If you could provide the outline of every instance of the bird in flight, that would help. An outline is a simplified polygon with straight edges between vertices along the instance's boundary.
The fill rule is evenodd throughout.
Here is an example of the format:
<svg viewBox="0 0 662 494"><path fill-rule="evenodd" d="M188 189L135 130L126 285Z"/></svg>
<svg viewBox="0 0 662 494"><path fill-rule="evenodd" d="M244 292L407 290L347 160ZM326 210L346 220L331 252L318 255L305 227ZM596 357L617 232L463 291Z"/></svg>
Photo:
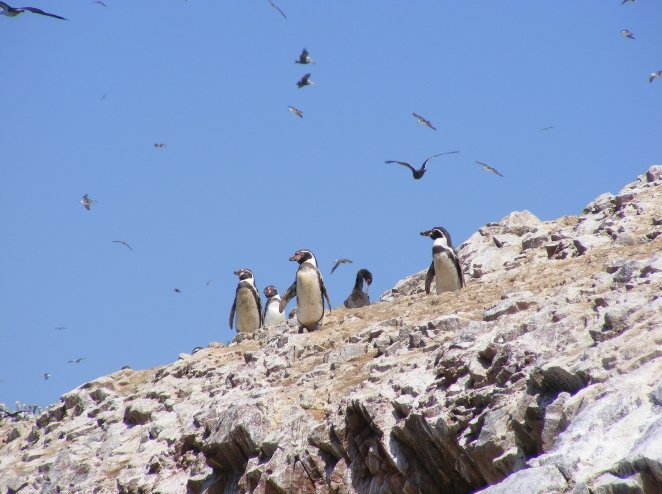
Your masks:
<svg viewBox="0 0 662 494"><path fill-rule="evenodd" d="M96 203L97 201L90 198L86 192L82 198L80 202L86 208L84 209L90 210L91 208L92 203Z"/></svg>
<svg viewBox="0 0 662 494"><path fill-rule="evenodd" d="M635 38L632 32L627 29L622 29L621 32L621 34L627 38L632 39L634 40Z"/></svg>
<svg viewBox="0 0 662 494"><path fill-rule="evenodd" d="M9 17L13 17L17 16L26 11L59 19L63 20L67 20L67 19L58 15L52 14L44 11L38 8L32 7L23 7L17 8L9 6L7 3L0 1L0 15L4 15Z"/></svg>
<svg viewBox="0 0 662 494"><path fill-rule="evenodd" d="M133 249L126 241L120 240L113 240L112 242L121 244L126 246L128 249L133 250Z"/></svg>
<svg viewBox="0 0 662 494"><path fill-rule="evenodd" d="M43 374L44 380L48 380L51 376L51 374L47 372Z"/></svg>
<svg viewBox="0 0 662 494"><path fill-rule="evenodd" d="M154 147L158 149L164 149L166 146L166 144L164 143L154 143Z"/></svg>
<svg viewBox="0 0 662 494"><path fill-rule="evenodd" d="M412 111L412 115L417 119L418 123L422 124L436 131L437 130L432 124L429 120L426 119L422 116Z"/></svg>
<svg viewBox="0 0 662 494"><path fill-rule="evenodd" d="M431 156L424 161L422 165L419 169L415 169L410 163L401 161L389 160L385 161L386 164L396 163L409 168L412 172L413 178L417 180L421 178L425 174L426 170L426 166L430 159L443 155L450 154L455 154L460 152L458 151L452 151L450 152L440 153Z"/></svg>
<svg viewBox="0 0 662 494"><path fill-rule="evenodd" d="M292 106L288 106L289 111L301 118L303 118L303 116L302 111Z"/></svg>
<svg viewBox="0 0 662 494"><path fill-rule="evenodd" d="M73 363L78 364L83 360L85 360L85 358L83 357L78 357L80 358L73 359L68 361L68 363Z"/></svg>
<svg viewBox="0 0 662 494"><path fill-rule="evenodd" d="M181 294L181 290L179 288L175 288L174 291L174 292L179 294L180 292Z"/></svg>
<svg viewBox="0 0 662 494"><path fill-rule="evenodd" d="M494 173L499 176L502 177L504 176L499 172L499 171L487 164L483 162L478 161L474 161L478 164L483 167L484 170L487 171Z"/></svg>
<svg viewBox="0 0 662 494"><path fill-rule="evenodd" d="M302 87L310 85L315 84L310 79L311 74L307 73L296 83L299 88L304 88Z"/></svg>
<svg viewBox="0 0 662 494"><path fill-rule="evenodd" d="M651 83L656 79L662 76L662 70L658 70L653 72L649 75L649 82Z"/></svg>
<svg viewBox="0 0 662 494"><path fill-rule="evenodd" d="M285 13L271 0L268 0L271 6L276 10L286 19L287 19L287 17Z"/></svg>
<svg viewBox="0 0 662 494"><path fill-rule="evenodd" d="M625 4L626 3L633 3L637 0L622 0L621 5Z"/></svg>
<svg viewBox="0 0 662 494"><path fill-rule="evenodd" d="M541 132L546 131L547 131L551 130L555 128L554 126L547 126L545 127L540 129Z"/></svg>
<svg viewBox="0 0 662 494"><path fill-rule="evenodd" d="M99 0L94 0L92 3L100 5L104 7L108 7L107 6L103 1Z"/></svg>
<svg viewBox="0 0 662 494"><path fill-rule="evenodd" d="M301 53L299 57L295 62L295 63L300 64L315 64L314 60L310 57L309 52L304 48Z"/></svg>
<svg viewBox="0 0 662 494"><path fill-rule="evenodd" d="M352 263L353 261L349 259L337 259L334 264L333 266L330 274L334 274L332 273L337 269L340 264Z"/></svg>
<svg viewBox="0 0 662 494"><path fill-rule="evenodd" d="M61 326L53 328L58 331L61 331L67 329L67 328L63 326Z"/></svg>

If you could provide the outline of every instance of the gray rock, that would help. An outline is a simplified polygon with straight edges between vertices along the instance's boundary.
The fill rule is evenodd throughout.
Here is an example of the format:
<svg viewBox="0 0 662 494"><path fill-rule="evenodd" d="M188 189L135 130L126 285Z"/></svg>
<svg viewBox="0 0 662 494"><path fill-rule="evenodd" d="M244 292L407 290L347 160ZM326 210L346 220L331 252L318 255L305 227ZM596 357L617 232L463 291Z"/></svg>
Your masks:
<svg viewBox="0 0 662 494"><path fill-rule="evenodd" d="M538 494L557 494L565 490L567 483L560 471L554 467L548 466L544 467L530 468L518 471L511 475L505 480L491 487L478 491L478 493L485 494L511 494L515 493Z"/></svg>

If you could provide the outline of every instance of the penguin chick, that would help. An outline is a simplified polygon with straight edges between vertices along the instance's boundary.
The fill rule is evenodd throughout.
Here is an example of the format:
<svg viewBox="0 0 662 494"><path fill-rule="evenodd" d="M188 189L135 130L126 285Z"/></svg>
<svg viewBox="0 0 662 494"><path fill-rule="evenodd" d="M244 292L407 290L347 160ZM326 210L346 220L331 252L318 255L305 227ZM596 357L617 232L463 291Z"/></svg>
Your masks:
<svg viewBox="0 0 662 494"><path fill-rule="evenodd" d="M422 236L429 236L433 241L432 256L433 260L427 272L425 283L425 291L429 295L432 282L434 279L436 286L436 293L440 294L447 291L456 291L465 286L462 269L456 252L452 245L451 237L447 230L442 227L435 227L430 230L419 233Z"/></svg>
<svg viewBox="0 0 662 494"><path fill-rule="evenodd" d="M239 277L239 279L233 304L231 310L229 324L232 329L236 311L236 328L237 332L244 332L253 333L262 326L262 308L259 293L256 287L253 273L248 269L243 268L233 273Z"/></svg>
<svg viewBox="0 0 662 494"><path fill-rule="evenodd" d="M285 322L285 315L279 311L279 306L281 299L275 286L270 285L265 288L263 293L267 298L263 315L263 326L275 326L284 322Z"/></svg>
<svg viewBox="0 0 662 494"><path fill-rule="evenodd" d="M279 306L279 311L283 312L287 304L293 297L297 297L297 319L299 324L310 331L314 330L324 315L324 297L331 313L331 303L314 254L305 248L297 251L289 260L298 262L299 266L293 283L284 294Z"/></svg>
<svg viewBox="0 0 662 494"><path fill-rule="evenodd" d="M367 288L372 282L372 273L366 269L360 269L356 276L356 281L353 289L348 298L344 302L344 306L347 308L359 308L370 304L369 296L367 292ZM362 291L364 281L367 283L366 292Z"/></svg>

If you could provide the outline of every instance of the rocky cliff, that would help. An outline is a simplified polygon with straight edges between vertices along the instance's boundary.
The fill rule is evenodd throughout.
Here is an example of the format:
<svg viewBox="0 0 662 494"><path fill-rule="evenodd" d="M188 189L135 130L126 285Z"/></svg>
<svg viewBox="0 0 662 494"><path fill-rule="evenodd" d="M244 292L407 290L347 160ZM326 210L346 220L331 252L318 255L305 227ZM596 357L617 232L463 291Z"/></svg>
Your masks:
<svg viewBox="0 0 662 494"><path fill-rule="evenodd" d="M80 386L36 418L6 417L0 420L0 492L84 494L358 493L453 494L474 493L662 493L662 253L662 166L655 166L615 196L606 193L590 203L582 214L544 223L528 212L517 212L483 227L458 249L467 275L467 287L459 292L425 296L422 272L402 281L377 303L361 309L336 309L316 332L301 335L287 323L249 338L237 337L228 347L216 343L161 368L138 371L126 369Z"/></svg>

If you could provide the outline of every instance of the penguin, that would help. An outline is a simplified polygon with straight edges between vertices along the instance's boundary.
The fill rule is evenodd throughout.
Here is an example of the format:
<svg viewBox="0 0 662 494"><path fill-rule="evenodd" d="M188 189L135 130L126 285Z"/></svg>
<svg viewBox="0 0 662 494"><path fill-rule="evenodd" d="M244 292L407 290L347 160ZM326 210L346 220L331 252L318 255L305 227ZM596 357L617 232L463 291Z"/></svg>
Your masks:
<svg viewBox="0 0 662 494"><path fill-rule="evenodd" d="M355 285L350 295L344 302L344 306L347 308L359 308L370 304L369 296L367 292L367 288L372 282L372 273L366 269L362 269L357 272ZM366 293L362 291L364 280L367 284L366 289Z"/></svg>
<svg viewBox="0 0 662 494"><path fill-rule="evenodd" d="M239 277L239 282L237 286L235 298L231 309L229 323L232 329L236 311L237 315L236 328L237 332L253 333L262 326L263 319L261 303L259 293L256 287L253 273L248 269L243 268L233 273Z"/></svg>
<svg viewBox="0 0 662 494"><path fill-rule="evenodd" d="M293 283L284 294L279 306L279 311L283 312L287 304L293 297L297 296L297 319L300 325L310 331L314 330L324 315L324 299L325 297L331 314L331 303L314 254L305 248L297 251L289 260L298 262L299 266Z"/></svg>
<svg viewBox="0 0 662 494"><path fill-rule="evenodd" d="M267 298L263 314L263 326L275 326L284 322L285 322L285 315L278 310L281 299L275 286L270 285L265 288L263 293Z"/></svg>
<svg viewBox="0 0 662 494"><path fill-rule="evenodd" d="M435 227L430 230L419 233L422 236L427 236L433 239L432 262L427 272L425 283L425 291L429 295L432 282L434 279L436 286L436 293L439 294L449 291L455 291L465 286L462 269L456 252L452 245L451 237L447 230L442 227Z"/></svg>

